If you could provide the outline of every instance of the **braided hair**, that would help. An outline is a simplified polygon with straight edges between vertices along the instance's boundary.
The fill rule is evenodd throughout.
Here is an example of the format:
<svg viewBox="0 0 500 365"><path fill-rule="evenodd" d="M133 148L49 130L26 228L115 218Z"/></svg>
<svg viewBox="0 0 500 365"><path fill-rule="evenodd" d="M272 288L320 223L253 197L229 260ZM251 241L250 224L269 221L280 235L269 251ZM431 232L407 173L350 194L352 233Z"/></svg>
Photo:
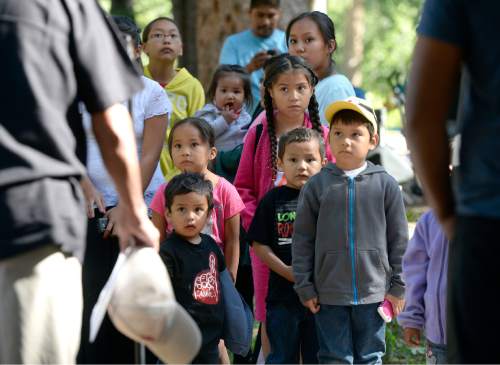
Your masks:
<svg viewBox="0 0 500 365"><path fill-rule="evenodd" d="M264 65L264 75L263 85L265 89L264 97L264 101L267 123L267 131L270 139L271 159L270 163L272 170L272 178L274 182L277 175L277 149L278 143L276 133L273 102L271 95L269 91L280 75L287 72L297 70L303 70L306 77L312 88L316 85L318 81L317 77L311 68L305 62L301 57L290 55L286 53L271 57ZM313 91L312 95L309 101L308 110L313 129L323 135L323 131L319 114L319 106Z"/></svg>

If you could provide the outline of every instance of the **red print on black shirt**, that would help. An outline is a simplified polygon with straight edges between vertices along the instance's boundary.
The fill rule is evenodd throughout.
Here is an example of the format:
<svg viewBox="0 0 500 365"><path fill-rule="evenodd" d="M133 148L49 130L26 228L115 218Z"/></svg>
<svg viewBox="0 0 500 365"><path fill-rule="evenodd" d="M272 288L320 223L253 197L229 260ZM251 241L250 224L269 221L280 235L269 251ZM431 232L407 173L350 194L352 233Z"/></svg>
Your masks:
<svg viewBox="0 0 500 365"><path fill-rule="evenodd" d="M210 270L206 270L202 271L196 275L194 282L193 291L193 295L194 299L200 302L205 304L214 305L219 302L219 291L218 280L217 259L216 255L212 252L209 256L209 266Z"/></svg>

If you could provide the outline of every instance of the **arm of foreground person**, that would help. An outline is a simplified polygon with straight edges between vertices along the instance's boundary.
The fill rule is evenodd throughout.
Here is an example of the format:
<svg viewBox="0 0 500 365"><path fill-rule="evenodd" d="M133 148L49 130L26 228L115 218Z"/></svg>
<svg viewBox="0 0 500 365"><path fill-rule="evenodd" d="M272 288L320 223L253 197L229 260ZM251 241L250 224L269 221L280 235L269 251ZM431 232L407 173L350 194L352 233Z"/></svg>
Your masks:
<svg viewBox="0 0 500 365"><path fill-rule="evenodd" d="M120 104L114 104L102 112L94 113L92 117L93 130L100 148L105 165L115 184L119 197L118 211L114 233L118 238L122 251L133 239L139 244L151 246L158 250L159 242L159 233L147 216L147 208L143 199L140 169L130 115L125 107Z"/></svg>
<svg viewBox="0 0 500 365"><path fill-rule="evenodd" d="M406 107L407 121L407 137L413 161L418 175L422 182L427 200L434 210L449 239L453 235L455 216L454 203L449 172L450 155L448 139L446 128L446 122L452 99L457 87L462 58L462 50L454 45L426 37L420 36L417 41L414 52L412 68L409 76Z"/></svg>

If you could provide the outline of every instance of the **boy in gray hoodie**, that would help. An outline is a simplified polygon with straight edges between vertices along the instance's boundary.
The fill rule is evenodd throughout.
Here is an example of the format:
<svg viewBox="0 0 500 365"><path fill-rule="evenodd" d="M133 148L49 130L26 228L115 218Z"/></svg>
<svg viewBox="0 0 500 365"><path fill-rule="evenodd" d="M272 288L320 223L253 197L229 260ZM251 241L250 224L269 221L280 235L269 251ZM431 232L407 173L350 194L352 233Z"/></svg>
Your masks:
<svg viewBox="0 0 500 365"><path fill-rule="evenodd" d="M373 108L364 100L350 96L347 100L334 102L327 108L325 114L330 123L330 147L337 163L330 163L308 181L301 191L294 228L292 251L292 264L296 290L303 304L315 314L320 349L318 356L320 363L380 363L385 351L385 324L376 309L385 298L391 302L396 317L404 306L404 284L401 274L401 263L408 239L408 229L402 196L397 182L382 167L366 161L366 155L378 144L377 123Z"/></svg>

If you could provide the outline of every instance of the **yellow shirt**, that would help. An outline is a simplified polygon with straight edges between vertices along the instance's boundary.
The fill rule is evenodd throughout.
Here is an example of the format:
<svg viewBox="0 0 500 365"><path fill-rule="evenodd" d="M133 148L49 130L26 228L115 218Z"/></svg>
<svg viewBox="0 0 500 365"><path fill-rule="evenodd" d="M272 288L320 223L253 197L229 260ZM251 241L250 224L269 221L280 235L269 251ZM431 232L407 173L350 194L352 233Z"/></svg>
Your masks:
<svg viewBox="0 0 500 365"><path fill-rule="evenodd" d="M177 121L194 115L200 109L205 105L205 96L203 88L200 82L188 72L185 68L176 69L176 75L164 88L173 107L173 111L168 124L164 145L160 158L160 166L166 181L168 181L179 172L175 167L168 151L168 146L167 141L172 127ZM148 66L145 66L144 73L145 76L152 79Z"/></svg>

